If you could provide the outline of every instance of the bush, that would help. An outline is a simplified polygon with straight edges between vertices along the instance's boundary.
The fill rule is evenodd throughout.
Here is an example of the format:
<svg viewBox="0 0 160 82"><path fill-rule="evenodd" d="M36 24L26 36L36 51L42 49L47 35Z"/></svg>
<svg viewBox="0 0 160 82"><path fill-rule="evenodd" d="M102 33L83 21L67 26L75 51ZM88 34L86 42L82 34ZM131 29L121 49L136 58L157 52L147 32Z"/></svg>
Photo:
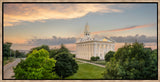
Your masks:
<svg viewBox="0 0 160 82"><path fill-rule="evenodd" d="M15 77L14 75L15 79L57 79L58 77L55 72L55 66L56 60L49 58L49 54L48 51L44 50L46 49L42 49L38 51L36 50L35 50L30 54L28 56L26 59L27 60L21 60L21 61L14 69Z"/></svg>
<svg viewBox="0 0 160 82"><path fill-rule="evenodd" d="M72 59L71 55L70 57L71 54L66 52L62 52L58 54L55 56L55 57L57 61L56 64L56 69L55 69L58 76L62 78L60 79L64 79L64 78L72 75L77 72L78 68L78 65L74 59Z"/></svg>
<svg viewBox="0 0 160 82"><path fill-rule="evenodd" d="M75 58L75 54L71 54L73 55L71 56Z"/></svg>
<svg viewBox="0 0 160 82"><path fill-rule="evenodd" d="M91 59L91 61L98 61L96 60L100 59L97 55L96 57L92 56Z"/></svg>
<svg viewBox="0 0 160 82"><path fill-rule="evenodd" d="M93 55L90 60L92 61L96 61L96 59Z"/></svg>
<svg viewBox="0 0 160 82"><path fill-rule="evenodd" d="M96 59L99 60L101 58L98 56L96 56Z"/></svg>

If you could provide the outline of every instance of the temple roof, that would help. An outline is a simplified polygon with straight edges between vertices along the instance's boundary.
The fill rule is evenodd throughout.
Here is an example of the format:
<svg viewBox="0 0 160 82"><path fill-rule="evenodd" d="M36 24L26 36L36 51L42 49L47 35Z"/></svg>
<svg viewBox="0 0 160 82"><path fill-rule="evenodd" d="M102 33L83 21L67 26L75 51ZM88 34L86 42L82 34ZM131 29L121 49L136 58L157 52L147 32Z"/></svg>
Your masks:
<svg viewBox="0 0 160 82"><path fill-rule="evenodd" d="M94 41L109 42L116 42L110 38L106 37L102 37L104 38L80 38L77 42L77 43L81 42Z"/></svg>
<svg viewBox="0 0 160 82"><path fill-rule="evenodd" d="M91 37L90 35L88 23L87 23L84 30L84 37L83 37L78 40L77 39L77 43L82 42L91 41L95 41L108 42L116 42L110 38L106 37L95 37L97 36Z"/></svg>

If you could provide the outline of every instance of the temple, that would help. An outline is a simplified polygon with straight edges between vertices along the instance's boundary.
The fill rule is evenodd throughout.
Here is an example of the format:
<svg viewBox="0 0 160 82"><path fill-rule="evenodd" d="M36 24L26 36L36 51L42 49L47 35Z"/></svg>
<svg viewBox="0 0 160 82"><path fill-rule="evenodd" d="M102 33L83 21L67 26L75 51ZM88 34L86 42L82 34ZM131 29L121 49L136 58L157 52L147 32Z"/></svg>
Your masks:
<svg viewBox="0 0 160 82"><path fill-rule="evenodd" d="M84 30L84 36L77 41L76 44L76 58L84 59L89 60L90 60L90 59L93 55L94 57L99 56L101 60L104 60L105 54L110 51L114 51L115 49L115 41L111 39L106 37L100 38L96 37L92 37L90 36L91 34L89 31L89 27L88 23L87 23Z"/></svg>

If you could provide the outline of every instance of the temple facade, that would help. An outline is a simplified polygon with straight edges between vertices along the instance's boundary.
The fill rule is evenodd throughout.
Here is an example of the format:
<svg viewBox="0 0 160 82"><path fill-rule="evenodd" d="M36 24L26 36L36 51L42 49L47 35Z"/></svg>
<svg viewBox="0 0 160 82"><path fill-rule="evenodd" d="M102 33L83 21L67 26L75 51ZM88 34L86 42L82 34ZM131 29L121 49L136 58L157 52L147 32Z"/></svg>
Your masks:
<svg viewBox="0 0 160 82"><path fill-rule="evenodd" d="M76 58L84 59L89 60L90 60L90 59L93 55L94 57L99 56L101 60L104 60L105 54L110 51L114 51L115 49L115 41L109 38L105 37L101 38L93 37L90 36L89 28L88 24L86 24L84 32L84 37L79 39L76 43Z"/></svg>

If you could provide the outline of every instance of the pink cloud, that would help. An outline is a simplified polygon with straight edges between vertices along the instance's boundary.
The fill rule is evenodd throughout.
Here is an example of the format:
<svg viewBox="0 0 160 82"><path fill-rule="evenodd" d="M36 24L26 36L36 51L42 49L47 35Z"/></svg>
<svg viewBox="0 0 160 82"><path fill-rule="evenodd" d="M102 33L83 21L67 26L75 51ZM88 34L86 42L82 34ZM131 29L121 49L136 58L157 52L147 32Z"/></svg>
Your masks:
<svg viewBox="0 0 160 82"><path fill-rule="evenodd" d="M110 32L123 31L130 30L138 28L144 28L154 26L156 24L145 24L147 25L142 25L130 27L117 29L111 30L99 31L95 32L91 32L91 34L97 34L101 33Z"/></svg>
<svg viewBox="0 0 160 82"><path fill-rule="evenodd" d="M43 21L49 19L68 19L79 18L84 16L88 14L89 13L119 13L124 11L120 9L117 9L111 7L115 5L114 4L110 4L106 5L102 4L5 4L4 7L4 26L14 26L19 24L24 21L32 22L39 21Z"/></svg>

